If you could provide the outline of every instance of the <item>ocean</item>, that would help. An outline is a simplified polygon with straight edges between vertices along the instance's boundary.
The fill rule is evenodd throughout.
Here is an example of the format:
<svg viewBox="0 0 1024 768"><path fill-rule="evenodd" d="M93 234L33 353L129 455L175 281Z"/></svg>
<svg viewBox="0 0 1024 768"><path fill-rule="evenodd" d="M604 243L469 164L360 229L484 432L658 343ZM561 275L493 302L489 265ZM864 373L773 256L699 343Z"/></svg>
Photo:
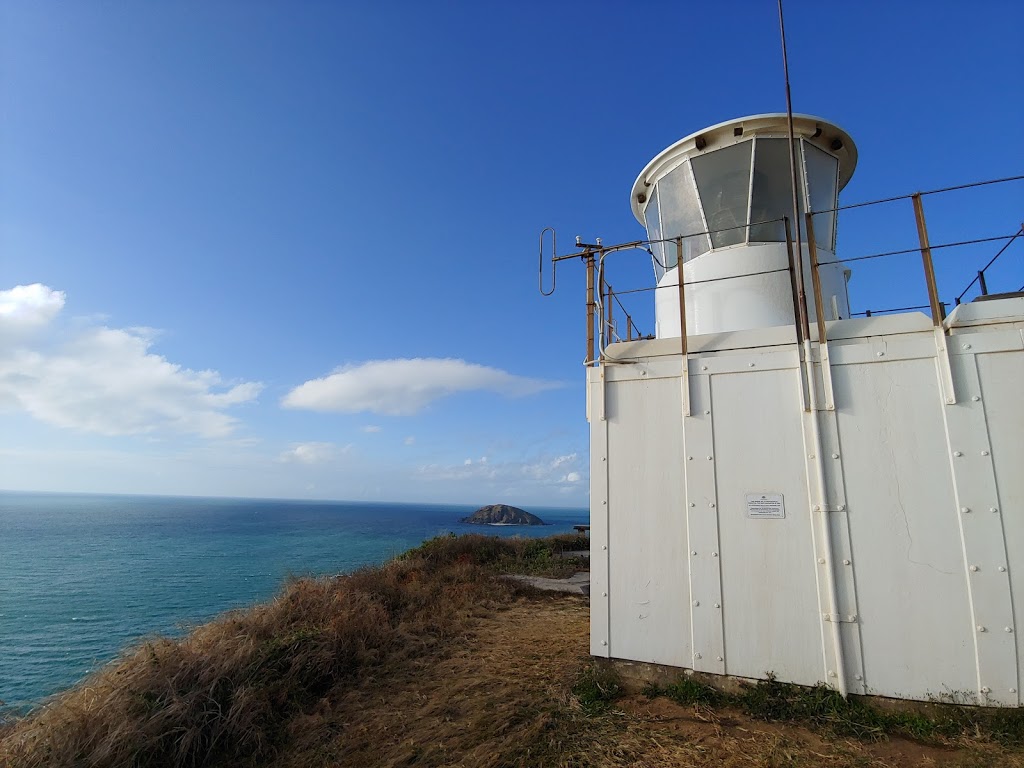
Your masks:
<svg viewBox="0 0 1024 768"><path fill-rule="evenodd" d="M74 683L146 636L181 634L223 612L272 598L289 577L345 573L366 565L379 564L429 538L448 533L482 532L502 536L542 536L572 531L572 525L589 523L588 510L565 508L528 508L550 525L529 527L477 526L457 522L475 510L472 506L0 492L0 712L23 712Z"/></svg>

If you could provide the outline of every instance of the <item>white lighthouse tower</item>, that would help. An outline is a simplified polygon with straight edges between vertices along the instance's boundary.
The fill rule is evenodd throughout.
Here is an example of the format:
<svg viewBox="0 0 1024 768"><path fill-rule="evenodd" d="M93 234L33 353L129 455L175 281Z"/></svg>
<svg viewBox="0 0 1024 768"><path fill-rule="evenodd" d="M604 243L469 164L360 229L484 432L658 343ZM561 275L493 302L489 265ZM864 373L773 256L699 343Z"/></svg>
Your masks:
<svg viewBox="0 0 1024 768"><path fill-rule="evenodd" d="M686 288L687 328L689 334L716 333L793 324L794 315L785 219L794 217L787 114L758 115L721 123L681 139L657 155L638 176L631 194L632 213L648 230L658 288L678 286L680 254ZM819 261L828 263L819 270L826 319L849 318L845 268L835 260L837 194L851 178L857 162L856 146L846 132L821 118L795 114L794 124L798 206L801 220L806 210L823 211L813 222ZM656 291L656 337L680 336L678 304L674 290ZM813 297L809 262L803 271L806 295ZM808 246L804 244L801 255L808 262Z"/></svg>

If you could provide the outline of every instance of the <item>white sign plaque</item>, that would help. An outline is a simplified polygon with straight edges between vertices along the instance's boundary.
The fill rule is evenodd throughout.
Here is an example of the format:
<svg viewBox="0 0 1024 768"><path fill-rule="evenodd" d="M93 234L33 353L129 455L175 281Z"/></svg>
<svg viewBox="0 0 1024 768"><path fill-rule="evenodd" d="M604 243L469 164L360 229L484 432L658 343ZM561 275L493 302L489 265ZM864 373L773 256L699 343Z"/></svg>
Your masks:
<svg viewBox="0 0 1024 768"><path fill-rule="evenodd" d="M785 518L784 498L782 494L758 493L746 494L747 517L751 518L764 519L780 519Z"/></svg>

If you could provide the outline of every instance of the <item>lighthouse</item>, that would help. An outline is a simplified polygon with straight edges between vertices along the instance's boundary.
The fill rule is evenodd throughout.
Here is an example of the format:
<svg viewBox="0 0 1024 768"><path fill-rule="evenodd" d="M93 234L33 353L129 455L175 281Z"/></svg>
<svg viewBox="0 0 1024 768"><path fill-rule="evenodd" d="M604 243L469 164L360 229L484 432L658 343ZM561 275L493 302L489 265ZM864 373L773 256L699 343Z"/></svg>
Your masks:
<svg viewBox="0 0 1024 768"><path fill-rule="evenodd" d="M587 417L590 424L591 528L591 653L630 674L700 674L709 679L776 680L890 698L1019 707L1024 683L1024 407L1019 392L1024 376L1024 294L1011 292L962 303L947 315L938 293L927 226L926 200L947 190L899 195L863 205L901 204L921 247L892 252L917 261L929 304L882 315L852 314L846 286L851 273L837 244L839 196L859 161L853 138L831 121L805 115L768 114L727 121L685 136L645 165L629 193L632 210L646 237L619 246L577 243L582 252L553 258L552 262L582 258L588 269ZM653 279L654 334L615 334L606 275L619 251L650 251ZM956 186L958 194L1011 179Z"/></svg>
<svg viewBox="0 0 1024 768"><path fill-rule="evenodd" d="M656 299L656 337L680 336L678 305L673 287L678 285L680 261L686 287L687 332L702 334L786 325L794 322L786 218L791 219L790 242L798 235L793 217L793 181L786 113L758 115L724 122L685 137L659 153L639 174L631 192L631 208L638 221L646 227L657 286ZM851 179L858 159L854 142L844 130L820 118L794 114L794 150L800 224L806 210L821 211L814 219L813 234L819 260L827 265L819 269L826 319L835 320L850 317L846 283L849 271L835 260L837 194ZM801 248L806 295L813 297L808 243L805 239Z"/></svg>

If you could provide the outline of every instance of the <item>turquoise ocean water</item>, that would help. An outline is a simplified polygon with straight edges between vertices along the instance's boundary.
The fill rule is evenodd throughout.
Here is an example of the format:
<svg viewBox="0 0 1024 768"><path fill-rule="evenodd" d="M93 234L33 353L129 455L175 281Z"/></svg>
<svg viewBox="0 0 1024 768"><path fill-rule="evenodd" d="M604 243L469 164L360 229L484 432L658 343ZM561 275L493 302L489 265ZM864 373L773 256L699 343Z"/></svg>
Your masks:
<svg viewBox="0 0 1024 768"><path fill-rule="evenodd" d="M589 522L587 509L528 508L551 525L540 527L482 527L456 522L474 510L468 506L195 498L49 494L0 492L0 702L0 711L22 711L69 686L141 638L158 633L176 635L227 610L247 606L273 596L289 576L344 573L367 564L377 564L438 534L482 532L505 536L541 536L571 531L573 525Z"/></svg>

